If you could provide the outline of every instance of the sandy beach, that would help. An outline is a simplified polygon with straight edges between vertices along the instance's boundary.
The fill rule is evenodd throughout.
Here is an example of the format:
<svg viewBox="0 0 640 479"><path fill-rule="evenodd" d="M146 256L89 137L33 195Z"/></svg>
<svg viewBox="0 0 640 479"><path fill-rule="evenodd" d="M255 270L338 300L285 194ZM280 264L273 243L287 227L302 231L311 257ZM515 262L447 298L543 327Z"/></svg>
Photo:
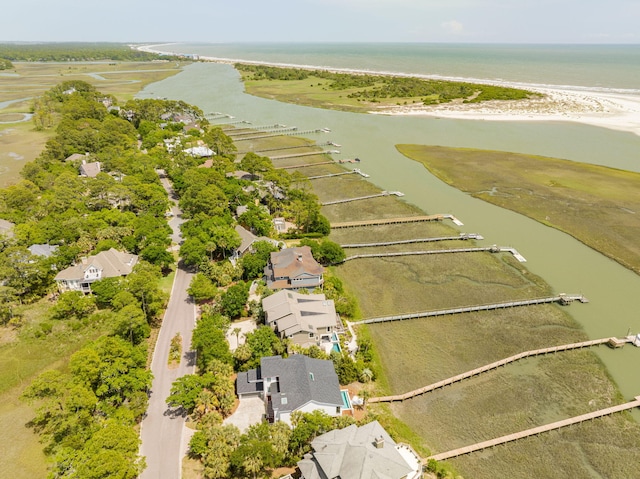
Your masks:
<svg viewBox="0 0 640 479"><path fill-rule="evenodd" d="M640 93L566 87L550 87L522 83L498 82L468 78L433 77L422 75L404 75L397 73L342 69L329 69L328 67L251 61L236 59L199 56L199 60L230 64L237 63L244 63L297 68L322 69L345 73L359 73L402 76L411 76L420 78L484 83L530 90L541 94L541 97L522 101L492 101L475 104L471 103L453 102L437 105L412 104L395 106L371 111L372 114L424 116L429 117L472 120L501 121L554 121L575 122L632 133L640 136ZM160 48L171 44L140 46L136 48L142 51L157 53L173 54Z"/></svg>

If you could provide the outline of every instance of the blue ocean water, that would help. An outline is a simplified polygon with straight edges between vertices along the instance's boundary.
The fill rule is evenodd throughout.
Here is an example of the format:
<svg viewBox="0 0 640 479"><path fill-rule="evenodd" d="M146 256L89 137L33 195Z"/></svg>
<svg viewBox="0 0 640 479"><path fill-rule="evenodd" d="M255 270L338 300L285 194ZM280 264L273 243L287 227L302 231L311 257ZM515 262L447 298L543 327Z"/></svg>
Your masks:
<svg viewBox="0 0 640 479"><path fill-rule="evenodd" d="M402 44L340 43L286 44L282 43L236 44L194 44L166 44L162 50L228 59L308 66L436 76L442 77L515 82L527 84L582 87L590 89L627 90L631 93L640 93L640 45L544 45L470 44Z"/></svg>

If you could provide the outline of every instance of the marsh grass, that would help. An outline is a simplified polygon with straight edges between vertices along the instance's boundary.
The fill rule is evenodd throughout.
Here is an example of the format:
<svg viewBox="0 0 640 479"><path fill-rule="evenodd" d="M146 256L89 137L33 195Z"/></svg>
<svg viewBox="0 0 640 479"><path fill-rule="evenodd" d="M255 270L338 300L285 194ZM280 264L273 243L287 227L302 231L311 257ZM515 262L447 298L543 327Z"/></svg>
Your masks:
<svg viewBox="0 0 640 479"><path fill-rule="evenodd" d="M588 349L527 359L447 388L399 404L368 406L374 414L393 414L419 436L408 440L422 448L440 452L624 402L598 357ZM552 304L379 324L357 326L360 335L371 338L375 346L374 358L378 375L373 394L400 394L524 351L585 340L587 335L570 315L572 308L589 307L578 303L565 307ZM459 253L436 255L352 260L333 269L359 300L363 318L369 317L548 296L554 293L550 286L507 253ZM640 426L626 413L451 460L457 471L468 478L559 478L576 477L639 478ZM330 239L339 243L356 243L457 235L459 231L445 221L331 230ZM364 220L426 214L417 208L394 196L323 207L322 212L333 222ZM313 189L323 201L374 193L380 189L357 176L312 181ZM466 247L475 245L474 240L349 249L346 254Z"/></svg>
<svg viewBox="0 0 640 479"><path fill-rule="evenodd" d="M537 156L495 151L415 145L397 145L398 150L406 156L421 163L433 174L450 185L485 201L517 212L565 232L637 273L640 273L640 244L637 240L640 230L640 173L565 160Z"/></svg>
<svg viewBox="0 0 640 479"><path fill-rule="evenodd" d="M49 305L45 298L38 303L21 307L19 312L23 315L24 324L13 340L3 343L0 347L0 445L2 452L0 456L0 469L2 477L23 478L46 477L47 460L37 435L25 425L34 417L34 412L30 406L20 399L21 392L38 374L49 369L66 367L66 362L73 353L106 332L105 324L89 324L82 326L74 322L56 321L50 334L45 335L37 334L41 331L40 324L44 321Z"/></svg>

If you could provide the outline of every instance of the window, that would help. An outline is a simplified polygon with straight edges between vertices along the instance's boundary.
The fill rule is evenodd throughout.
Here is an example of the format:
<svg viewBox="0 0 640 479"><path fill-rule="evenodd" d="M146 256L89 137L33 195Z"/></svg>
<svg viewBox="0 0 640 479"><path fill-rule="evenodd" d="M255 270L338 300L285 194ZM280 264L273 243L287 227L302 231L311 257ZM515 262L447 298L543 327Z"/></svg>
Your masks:
<svg viewBox="0 0 640 479"><path fill-rule="evenodd" d="M314 338L314 333L312 332L309 333L309 338Z"/></svg>

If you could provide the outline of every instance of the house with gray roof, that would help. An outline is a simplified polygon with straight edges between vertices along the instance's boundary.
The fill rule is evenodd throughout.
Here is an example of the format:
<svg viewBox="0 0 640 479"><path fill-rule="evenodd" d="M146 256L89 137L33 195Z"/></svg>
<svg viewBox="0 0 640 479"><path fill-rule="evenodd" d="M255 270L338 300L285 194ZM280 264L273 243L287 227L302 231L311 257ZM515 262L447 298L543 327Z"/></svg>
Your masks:
<svg viewBox="0 0 640 479"><path fill-rule="evenodd" d="M354 424L342 429L333 430L317 437L311 443L314 452L305 455L298 465L302 479L416 479L421 477L422 468L420 459L409 446L396 444L386 431L376 420L365 425L359 427Z"/></svg>
<svg viewBox="0 0 640 479"><path fill-rule="evenodd" d="M291 415L294 411L309 412L316 410L321 410L331 416L340 416L342 412L343 402L337 375L332 361L310 358L304 355L294 354L285 359L280 356L263 357L259 368L238 373L236 387L239 398L255 396L261 397L265 400L266 416L270 422L281 421L291 424Z"/></svg>
<svg viewBox="0 0 640 479"><path fill-rule="evenodd" d="M270 243L277 247L280 243L276 240L265 236L257 236L240 225L236 225L235 230L239 235L241 239L241 244L232 254L232 260L238 259L245 254L253 252L253 244L260 241L265 241Z"/></svg>
<svg viewBox="0 0 640 479"><path fill-rule="evenodd" d="M81 291L87 293L91 292L91 283L106 278L110 278L122 276L126 276L131 273L138 260L138 255L121 252L113 248L106 250L87 258L83 258L80 262L59 272L55 278L60 292L73 291Z"/></svg>
<svg viewBox="0 0 640 479"><path fill-rule="evenodd" d="M79 168L80 176L94 178L101 172L101 165L99 161L93 162L86 162L84 159Z"/></svg>
<svg viewBox="0 0 640 479"><path fill-rule="evenodd" d="M266 297L262 301L263 310L265 314L265 323L273 329L281 339L288 338L292 343L305 347L313 345L321 346L325 343L330 349L332 346L331 337L333 333L343 330L341 321L335 310L334 300L327 300L324 294L302 294L287 290L282 290L274 294Z"/></svg>
<svg viewBox="0 0 640 479"><path fill-rule="evenodd" d="M41 244L34 244L28 247L28 249L32 255L37 256L48 258L50 257L57 251L58 247L57 245Z"/></svg>
<svg viewBox="0 0 640 479"><path fill-rule="evenodd" d="M271 290L284 289L296 290L301 289L314 289L321 286L324 281L323 276L324 268L316 262L312 255L309 245L295 248L286 248L279 252L271 253L270 260L265 268L264 272L267 285Z"/></svg>

